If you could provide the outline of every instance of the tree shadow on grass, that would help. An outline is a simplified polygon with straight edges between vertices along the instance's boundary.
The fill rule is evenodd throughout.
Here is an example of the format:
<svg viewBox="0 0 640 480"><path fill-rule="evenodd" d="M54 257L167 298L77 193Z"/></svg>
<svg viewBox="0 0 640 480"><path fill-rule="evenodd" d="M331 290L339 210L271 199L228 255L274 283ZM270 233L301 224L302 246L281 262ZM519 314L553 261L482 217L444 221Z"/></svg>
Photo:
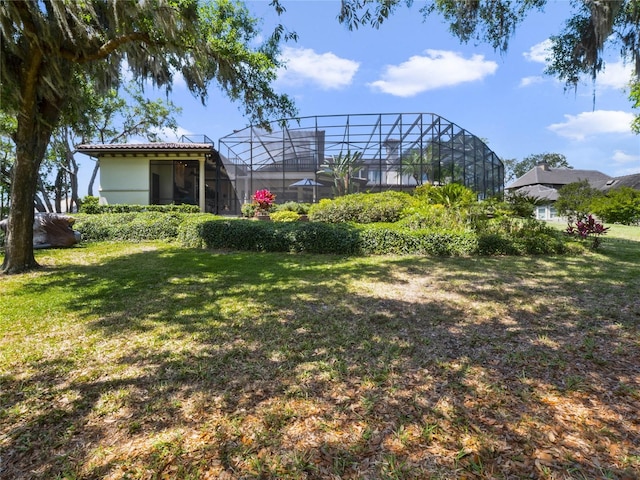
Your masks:
<svg viewBox="0 0 640 480"><path fill-rule="evenodd" d="M9 473L15 478L106 477L233 478L423 478L432 475L450 479L473 473L481 478L526 477L534 474L600 476L631 479L638 452L638 424L630 409L638 399L638 333L638 319L633 312L608 316L608 308L590 309L592 291L611 292L614 305L620 274L637 283L637 264L613 257L612 265L593 270L585 258L447 259L391 257L377 261L330 256L235 254L159 249L113 258L100 265L71 265L64 280L57 275L32 285L30 289L72 289L77 293L67 309L76 311L92 341L83 353L82 338L73 343L78 354L69 359L68 349L51 352L1 379L3 411L0 476Z"/></svg>

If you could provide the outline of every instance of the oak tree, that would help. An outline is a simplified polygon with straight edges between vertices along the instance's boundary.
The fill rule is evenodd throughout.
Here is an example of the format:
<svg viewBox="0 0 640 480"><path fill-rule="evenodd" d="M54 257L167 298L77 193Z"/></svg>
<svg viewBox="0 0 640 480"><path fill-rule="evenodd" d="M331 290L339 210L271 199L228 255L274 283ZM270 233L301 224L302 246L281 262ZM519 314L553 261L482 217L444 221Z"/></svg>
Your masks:
<svg viewBox="0 0 640 480"><path fill-rule="evenodd" d="M0 109L16 116L17 126L14 138L16 153L12 174L8 228L2 272L15 273L37 267L32 248L33 235L34 201L38 180L38 172L52 135L69 103L74 102L81 78L88 77L99 91L119 86L124 64L140 82L150 81L153 85L170 89L175 77L181 75L190 91L205 103L209 85L213 82L231 99L242 103L246 114L253 122L264 123L271 117L291 117L296 111L287 95L277 94L272 87L279 65L278 55L280 42L290 36L280 25L259 48L252 45L260 33L257 20L250 15L244 4L223 0L213 0L201 3L196 0L154 0L140 1L96 0L81 2L74 0L23 0L0 3Z"/></svg>

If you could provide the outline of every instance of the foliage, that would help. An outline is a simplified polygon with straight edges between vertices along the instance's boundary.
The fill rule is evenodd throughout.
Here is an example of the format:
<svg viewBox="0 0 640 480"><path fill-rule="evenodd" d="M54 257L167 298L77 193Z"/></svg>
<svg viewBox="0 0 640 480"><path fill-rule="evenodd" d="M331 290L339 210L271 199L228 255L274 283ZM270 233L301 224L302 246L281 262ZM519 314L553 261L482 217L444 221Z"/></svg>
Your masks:
<svg viewBox="0 0 640 480"><path fill-rule="evenodd" d="M268 252L322 253L355 254L358 250L358 234L353 228L343 224L339 225L313 222L259 222L251 220L211 218L200 217L191 219L181 225L177 240L183 245L189 247L201 247L213 249L225 249Z"/></svg>
<svg viewBox="0 0 640 480"><path fill-rule="evenodd" d="M544 222L529 218L519 218L501 217L503 218L490 219L482 225L482 228L478 229L478 254L483 255L528 255L561 254L568 250L561 232L553 228Z"/></svg>
<svg viewBox="0 0 640 480"><path fill-rule="evenodd" d="M307 203L302 203L291 201L276 205L276 211L291 211L299 214L304 215L308 214L311 204Z"/></svg>
<svg viewBox="0 0 640 480"><path fill-rule="evenodd" d="M640 191L629 187L621 187L610 190L603 196L596 197L591 203L591 211L604 221L610 223L618 223L626 225L635 225L640 224Z"/></svg>
<svg viewBox="0 0 640 480"><path fill-rule="evenodd" d="M437 186L427 183L415 188L414 195L420 199L424 199L429 203L442 205L448 208L468 207L477 200L477 195L469 188L457 183L451 183L441 186Z"/></svg>
<svg viewBox="0 0 640 480"><path fill-rule="evenodd" d="M553 153L532 154L519 161L512 159L506 159L502 161L505 167L505 183L508 184L516 180L541 163L545 163L552 168L572 168L563 154Z"/></svg>
<svg viewBox="0 0 640 480"><path fill-rule="evenodd" d="M588 215L585 220L579 220L575 222L575 225L569 224L567 228L566 233L571 236L578 236L585 240L591 239L591 249L596 250L601 246L601 235L606 234L609 229L608 227L604 227L602 223L596 221L592 215Z"/></svg>
<svg viewBox="0 0 640 480"><path fill-rule="evenodd" d="M271 220L275 222L294 222L299 221L301 215L294 211L288 210L278 210L270 214Z"/></svg>
<svg viewBox="0 0 640 480"><path fill-rule="evenodd" d="M205 102L210 84L214 81L230 99L244 105L246 114L254 123L265 124L270 117L291 117L296 111L287 95L277 94L271 86L281 65L279 46L281 39L291 37L280 24L261 46L254 41L260 37L259 20L251 16L244 4L221 0L199 4L194 1L114 2L106 1L86 2L3 2L0 7L1 36L0 75L2 111L16 116L18 121L15 139L18 146L14 168L7 247L2 272L17 273L37 266L32 248L33 226L33 205L37 189L36 179L53 131L61 124L64 112L78 101L78 91L84 78L101 93L120 84L123 73L121 66L125 61L132 76L142 85L147 79L155 86L170 88L178 71L191 92ZM276 11L283 11L276 1Z"/></svg>
<svg viewBox="0 0 640 480"><path fill-rule="evenodd" d="M131 241L154 240L175 240L178 234L178 227L188 215L183 213L173 212L166 213L155 211L150 212L124 213L106 213L98 215L74 215L75 220L74 229L81 233L83 241Z"/></svg>
<svg viewBox="0 0 640 480"><path fill-rule="evenodd" d="M505 197L509 208L512 215L523 218L535 218L535 209L536 207L544 204L544 200L537 197L516 191Z"/></svg>
<svg viewBox="0 0 640 480"><path fill-rule="evenodd" d="M409 230L444 229L454 231L463 231L468 229L468 225L469 215L467 210L463 209L455 209L447 208L441 204L428 204L416 202L404 209L402 218L397 223L404 228Z"/></svg>
<svg viewBox="0 0 640 480"><path fill-rule="evenodd" d="M551 37L550 62L546 72L565 82L567 87L576 88L583 80L585 75L595 80L605 67L604 59L610 47L616 49L623 58L636 64L635 79L640 78L640 73L637 69L637 60L640 56L640 18L637 0L627 0L600 2L583 0L573 2L573 8L560 33ZM470 41L485 42L501 52L506 52L518 26L530 12L543 9L548 0L529 0L525 1L495 0L465 1L440 0L428 3L420 11L426 17L435 13L441 15L449 25L451 33L465 43ZM409 6L413 4L413 0L343 0L339 20L351 29L368 24L377 28L403 3Z"/></svg>
<svg viewBox="0 0 640 480"><path fill-rule="evenodd" d="M262 190L257 190L254 194L252 198L257 205L257 210L267 211L271 211L274 205L276 196L271 192L267 188Z"/></svg>
<svg viewBox="0 0 640 480"><path fill-rule="evenodd" d="M241 212L243 217L247 218L251 218L255 216L257 211L258 211L258 204L254 202L250 203L246 203L241 206Z"/></svg>
<svg viewBox="0 0 640 480"><path fill-rule="evenodd" d="M312 205L308 212L310 220L334 223L349 222L363 223L384 222L394 222L400 219L405 208L413 203L412 197L408 193L389 191L377 193L356 193L332 199L321 199L319 203Z"/></svg>
<svg viewBox="0 0 640 480"><path fill-rule="evenodd" d="M430 182L439 181L436 177L434 170L434 144L429 144L425 150L413 149L406 155L402 158L401 172L405 175L411 176L415 181L417 185L421 185L425 183L425 180Z"/></svg>
<svg viewBox="0 0 640 480"><path fill-rule="evenodd" d="M82 199L81 206L78 213L90 214L94 214L101 213L99 210L100 207L99 202L99 197L87 195Z"/></svg>
<svg viewBox="0 0 640 480"><path fill-rule="evenodd" d="M91 214L122 213L150 212L194 214L200 212L198 205L184 204L145 205L127 204L118 204L98 205L98 197L86 196L82 204L80 213Z"/></svg>
<svg viewBox="0 0 640 480"><path fill-rule="evenodd" d="M603 195L600 191L590 186L588 180L583 180L562 186L558 191L558 199L555 203L555 208L559 214L568 218L569 222L576 220L581 220L587 217L591 210L591 204L597 198Z"/></svg>
<svg viewBox="0 0 640 480"><path fill-rule="evenodd" d="M635 109L640 109L640 80L636 80L631 83L629 98L632 103L632 107ZM640 113L637 113L632 123L631 129L637 134L640 134Z"/></svg>
<svg viewBox="0 0 640 480"><path fill-rule="evenodd" d="M343 196L356 192L359 187L356 181L357 175L364 168L364 164L362 160L362 152L352 152L349 150L345 153L340 153L337 157L333 156L322 165L318 175L331 178L334 184L334 192L336 196Z"/></svg>
<svg viewBox="0 0 640 480"><path fill-rule="evenodd" d="M398 225L380 224L373 224L360 227L360 235L361 249L364 254L399 254L445 256L466 256L474 254L477 249L477 242L476 235L469 231L448 231L444 229L416 230L405 229Z"/></svg>

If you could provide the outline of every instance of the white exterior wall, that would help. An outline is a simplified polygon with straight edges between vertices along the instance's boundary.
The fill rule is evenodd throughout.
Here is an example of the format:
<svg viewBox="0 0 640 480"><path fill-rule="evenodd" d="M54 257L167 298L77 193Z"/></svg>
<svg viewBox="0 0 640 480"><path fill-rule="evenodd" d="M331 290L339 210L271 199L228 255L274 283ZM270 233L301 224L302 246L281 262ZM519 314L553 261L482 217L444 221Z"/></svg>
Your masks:
<svg viewBox="0 0 640 480"><path fill-rule="evenodd" d="M100 204L129 204L148 205L150 200L150 187L149 158L129 156L125 157L105 156L100 159Z"/></svg>

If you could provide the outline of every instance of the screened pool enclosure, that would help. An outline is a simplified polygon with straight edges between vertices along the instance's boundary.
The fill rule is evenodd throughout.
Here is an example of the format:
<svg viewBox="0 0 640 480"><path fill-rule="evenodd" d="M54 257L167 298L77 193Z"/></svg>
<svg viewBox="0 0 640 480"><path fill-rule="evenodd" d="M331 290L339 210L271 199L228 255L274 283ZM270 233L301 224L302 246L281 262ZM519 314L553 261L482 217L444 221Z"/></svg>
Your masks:
<svg viewBox="0 0 640 480"><path fill-rule="evenodd" d="M232 187L227 190L233 198L226 198L224 209L237 214L243 203L250 202L254 191L267 188L275 194L277 203L290 201L311 202L355 192L378 192L388 190L410 191L417 186L427 182L438 185L456 182L473 189L481 199L503 193L504 166L496 154L480 139L457 125L433 113L367 114L314 116L273 123L270 131L252 126L223 137L219 141L220 158Z"/></svg>

